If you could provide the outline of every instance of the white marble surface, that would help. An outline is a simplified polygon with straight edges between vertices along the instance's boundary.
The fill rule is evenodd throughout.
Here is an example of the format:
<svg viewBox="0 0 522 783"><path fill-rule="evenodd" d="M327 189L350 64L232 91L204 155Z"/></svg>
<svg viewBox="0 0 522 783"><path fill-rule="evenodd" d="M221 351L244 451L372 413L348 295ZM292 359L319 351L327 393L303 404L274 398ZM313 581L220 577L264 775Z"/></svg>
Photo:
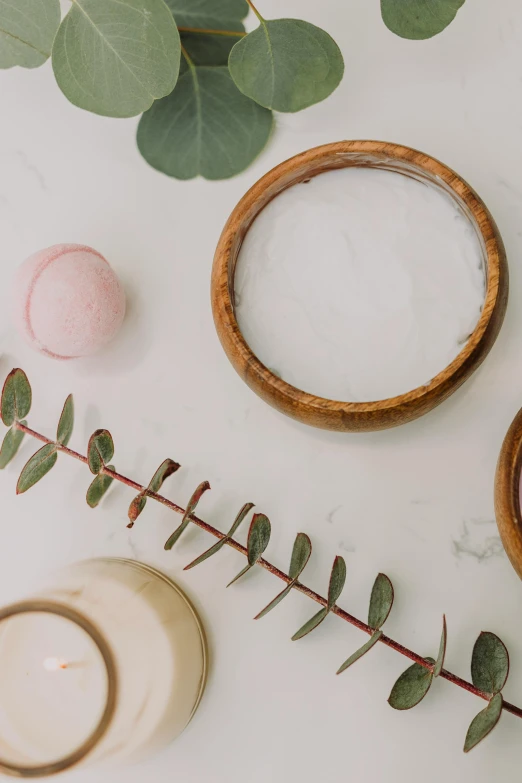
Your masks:
<svg viewBox="0 0 522 783"><path fill-rule="evenodd" d="M522 156L522 8L518 0L471 0L442 37L419 44L392 37L380 22L378 1L284 0L284 13L319 23L335 35L346 57L346 77L331 100L297 116L280 116L273 142L252 168L232 182L173 182L147 167L135 150L134 122L93 117L69 105L54 85L51 70L1 72L0 174L1 376L16 364L26 369L35 390L30 424L51 435L67 392L75 392L78 422L71 446L82 450L95 427L110 427L116 442L116 466L124 473L146 482L162 459L170 455L184 466L165 489L172 498L183 503L200 480L209 479L214 490L201 502L201 515L225 529L241 503L251 499L272 518L274 531L269 557L285 568L297 530L311 534L315 552L304 581L324 591L334 554L346 556L349 576L341 604L364 618L371 584L379 569L388 573L396 586L396 607L386 627L389 634L427 656L437 649L443 610L449 625L448 668L467 677L472 645L481 628L499 633L511 650L512 670L505 697L522 705L521 585L503 553L495 532L492 492L496 458L507 427L522 402ZM416 423L388 432L350 436L310 430L279 415L254 396L230 368L214 333L208 295L213 248L225 219L244 190L275 163L310 146L347 137L393 140L425 150L458 170L477 189L495 215L509 251L512 299L501 337L481 371L442 407ZM361 781L486 781L511 777L520 763L522 722L506 714L494 734L468 757L460 752L468 723L483 703L444 681L438 682L424 703L411 713L397 714L385 702L392 684L408 662L382 646L340 678L333 676L337 666L364 638L352 628L332 617L309 639L291 644L289 638L315 607L296 594L260 623L250 619L280 587L273 577L260 572L226 592L224 585L242 564L240 556L228 550L189 574L181 567L210 543L206 535L193 529L173 553L164 553L161 546L180 519L150 502L132 533L125 528L130 491L118 486L99 510L89 511L82 498L90 478L84 467L64 457L44 481L22 498L14 496L17 471L34 446L27 441L15 465L1 474L0 600L6 603L46 571L75 559L97 555L138 557L168 572L189 592L206 622L212 654L211 676L202 705L190 727L169 750L138 767L101 773L87 770L63 778L108 783L181 780L185 783L248 783L353 779ZM91 244L109 257L126 285L131 306L124 334L105 356L61 365L31 352L8 328L8 282L15 265L35 249L64 240ZM266 17L283 13L282 2L262 0Z"/></svg>

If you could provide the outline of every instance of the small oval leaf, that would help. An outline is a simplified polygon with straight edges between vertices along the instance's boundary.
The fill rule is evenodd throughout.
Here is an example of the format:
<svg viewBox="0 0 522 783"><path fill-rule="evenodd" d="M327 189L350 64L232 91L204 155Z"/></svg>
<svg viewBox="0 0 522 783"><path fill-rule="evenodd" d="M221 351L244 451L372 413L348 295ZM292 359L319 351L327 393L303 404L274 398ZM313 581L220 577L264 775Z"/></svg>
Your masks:
<svg viewBox="0 0 522 783"><path fill-rule="evenodd" d="M503 703L503 699L501 694L497 693L492 698L485 709L478 713L469 726L464 745L464 752L468 752L471 750L495 728L501 716Z"/></svg>
<svg viewBox="0 0 522 783"><path fill-rule="evenodd" d="M23 440L25 434L24 432L13 427L11 427L6 434L3 440L0 450L0 469L4 469L15 456ZM20 422L25 425L26 421Z"/></svg>
<svg viewBox="0 0 522 783"><path fill-rule="evenodd" d="M262 106L281 112L296 112L323 100L335 90L343 76L344 64L341 52L334 40L323 30L305 21L293 19L278 19L269 21L263 20L258 28L240 40L232 49L229 59L230 73L239 90Z"/></svg>
<svg viewBox="0 0 522 783"><path fill-rule="evenodd" d="M490 632L482 632L475 643L472 656L471 669L472 680L474 685L485 693L496 694L502 690L506 682L509 672L509 657L507 649L499 637Z"/></svg>
<svg viewBox="0 0 522 783"><path fill-rule="evenodd" d="M234 584L236 582L248 572L252 569L252 566L251 566L247 564L227 585L227 588Z"/></svg>
<svg viewBox="0 0 522 783"><path fill-rule="evenodd" d="M74 421L74 409L73 396L69 395L66 400L61 414L57 430L57 441L60 445L67 446L73 433Z"/></svg>
<svg viewBox="0 0 522 783"><path fill-rule="evenodd" d="M52 52L53 71L58 85L69 101L79 107L98 114L115 117L132 117L148 109L156 99L167 95L174 89L178 75L181 49L179 34L171 13L162 0L76 0L63 20L55 37Z"/></svg>
<svg viewBox="0 0 522 783"><path fill-rule="evenodd" d="M190 517L194 511L203 493L210 489L210 485L207 480L199 485L191 497L187 506L180 525L169 538L165 544L164 549L168 551L172 549L184 531L191 521Z"/></svg>
<svg viewBox="0 0 522 783"><path fill-rule="evenodd" d="M383 21L392 32L403 38L415 40L421 40L430 38L442 32L454 19L458 11L464 4L465 0L381 0L381 10Z"/></svg>
<svg viewBox="0 0 522 783"><path fill-rule="evenodd" d="M335 605L341 594L345 584L346 578L346 564L344 558L337 556L334 561L331 573L328 591L328 609L331 610Z"/></svg>
<svg viewBox="0 0 522 783"><path fill-rule="evenodd" d="M433 680L433 672L419 664L415 663L406 670L398 679L393 687L388 701L391 707L398 710L406 710L415 707L426 695L429 690ZM431 664L435 663L432 658L424 659Z"/></svg>
<svg viewBox="0 0 522 783"><path fill-rule="evenodd" d="M94 474L99 474L103 467L110 462L114 455L114 445L112 437L108 430L100 429L94 432L89 441L88 448L88 462L90 470Z"/></svg>
<svg viewBox="0 0 522 783"><path fill-rule="evenodd" d="M256 615L254 619L256 620L260 619L265 616L281 602L286 596L290 594L294 583L291 583L282 591L260 612Z"/></svg>
<svg viewBox="0 0 522 783"><path fill-rule="evenodd" d="M268 518L263 514L255 514L252 520L249 530L247 544L249 565L252 566L257 562L264 552L269 544L271 533L271 524Z"/></svg>
<svg viewBox="0 0 522 783"><path fill-rule="evenodd" d="M378 642L382 635L382 630L376 630L367 642L363 645L346 660L341 666L337 672L337 674L341 674L354 663L362 657Z"/></svg>
<svg viewBox="0 0 522 783"><path fill-rule="evenodd" d="M148 491L154 493L158 493L166 479L176 472L181 466L176 462L169 458L168 458L158 467L148 486Z"/></svg>
<svg viewBox="0 0 522 783"><path fill-rule="evenodd" d="M113 482L113 477L101 473L96 476L90 485L87 491L86 498L87 504L92 508L97 507ZM107 468L114 471L114 465L108 465Z"/></svg>
<svg viewBox="0 0 522 783"><path fill-rule="evenodd" d="M16 493L21 494L25 492L33 486L45 476L52 468L55 464L57 459L57 452L55 444L46 444L32 456L23 468L17 483Z"/></svg>
<svg viewBox="0 0 522 783"><path fill-rule="evenodd" d="M437 660L433 672L434 677L438 677L440 674L443 668L445 658L447 641L447 629L446 618L443 614L443 624L441 637L440 642L438 655Z"/></svg>
<svg viewBox="0 0 522 783"><path fill-rule="evenodd" d="M295 641L300 639L307 635L321 624L327 616L329 612L328 608L324 606L324 608L320 610L309 620L292 636L291 640Z"/></svg>
<svg viewBox="0 0 522 783"><path fill-rule="evenodd" d="M303 571L307 564L311 555L312 549L310 538L305 533L298 533L295 540L292 553L289 571L289 575L292 580L297 580L300 575Z"/></svg>
<svg viewBox="0 0 522 783"><path fill-rule="evenodd" d="M382 627L389 615L393 605L394 595L393 586L390 579L383 573L379 573L374 583L371 594L368 618L368 624L371 628L376 630Z"/></svg>
<svg viewBox="0 0 522 783"><path fill-rule="evenodd" d="M43 64L50 57L53 40L60 21L60 4L58 0L0 0L0 68L9 68L15 66L34 68Z"/></svg>
<svg viewBox="0 0 522 783"><path fill-rule="evenodd" d="M141 492L132 500L128 510L129 525L128 523L127 528L132 528L136 520L141 513L145 507L146 503L146 496L145 492Z"/></svg>
<svg viewBox="0 0 522 783"><path fill-rule="evenodd" d="M26 375L21 369L17 368L12 370L7 377L3 387L0 406L1 410L1 417L4 424L9 427L16 421L19 421L27 416L30 410L32 401L32 390Z"/></svg>
<svg viewBox="0 0 522 783"><path fill-rule="evenodd" d="M200 564L221 550L226 543L230 540L242 522L254 505L253 503L246 503L239 512L232 526L226 535L188 565L183 569L188 570Z"/></svg>

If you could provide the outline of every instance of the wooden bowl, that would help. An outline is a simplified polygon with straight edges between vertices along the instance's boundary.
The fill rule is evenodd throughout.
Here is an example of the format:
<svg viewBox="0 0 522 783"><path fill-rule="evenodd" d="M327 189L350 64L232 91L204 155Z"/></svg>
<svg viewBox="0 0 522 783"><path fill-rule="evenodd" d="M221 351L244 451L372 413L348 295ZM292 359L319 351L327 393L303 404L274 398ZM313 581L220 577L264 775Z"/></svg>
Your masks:
<svg viewBox="0 0 522 783"><path fill-rule="evenodd" d="M513 566L522 579L522 517L520 503L520 479L522 471L522 410L520 410L511 425L504 440L498 461L495 482L495 510L497 523L503 545Z"/></svg>
<svg viewBox="0 0 522 783"><path fill-rule="evenodd" d="M223 230L215 254L212 273L211 294L214 319L218 335L229 360L247 385L268 403L287 415L307 424L325 429L343 431L372 431L400 425L427 413L454 392L482 362L491 348L502 325L508 297L508 268L502 239L491 215L477 194L454 172L438 161L425 154L397 144L372 141L344 141L314 148L285 161L270 171L251 188L234 209ZM354 403L327 399L303 392L276 376L254 355L241 334L234 311L234 274L239 251L249 227L264 207L283 190L326 171L350 166L380 168L409 176L440 189L451 196L474 225L482 245L487 281L485 302L480 319L469 340L454 361L427 384L396 397L373 402Z"/></svg>

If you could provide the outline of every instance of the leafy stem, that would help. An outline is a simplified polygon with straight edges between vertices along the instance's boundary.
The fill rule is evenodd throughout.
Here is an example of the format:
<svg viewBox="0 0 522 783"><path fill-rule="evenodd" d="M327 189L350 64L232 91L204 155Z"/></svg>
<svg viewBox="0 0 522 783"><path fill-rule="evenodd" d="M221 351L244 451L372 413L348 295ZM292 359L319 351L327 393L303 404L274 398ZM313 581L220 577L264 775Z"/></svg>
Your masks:
<svg viewBox="0 0 522 783"><path fill-rule="evenodd" d="M192 59L188 53L185 47L181 43L181 51L188 65L191 69L195 69L195 65Z"/></svg>
<svg viewBox="0 0 522 783"><path fill-rule="evenodd" d="M330 607L328 600L300 581L295 579L264 558L258 557L254 562L294 589L306 596L341 619L372 637L376 634L375 628L357 618L336 604ZM140 493L146 493L147 498L154 500L182 516L187 517L187 510L160 494L119 473L111 467L104 465L98 473L123 484ZM54 441L28 427L24 422L17 420L13 423L12 428L54 448L58 452L65 454L88 466L89 462L87 457L71 449L63 443ZM376 641L396 651L432 675L435 665L433 659L425 658L386 635L382 633ZM193 513L188 513L188 519L196 525L246 557L250 556L248 549L230 536L218 530ZM445 669L441 669L440 677L488 702L492 700L491 692L482 689ZM504 700L501 707L506 711L522 719L522 709Z"/></svg>
<svg viewBox="0 0 522 783"><path fill-rule="evenodd" d="M178 31L180 32L200 34L211 35L218 35L223 36L236 37L240 38L244 37L248 34L242 31L238 31L215 29L207 29L190 27L178 26Z"/></svg>
<svg viewBox="0 0 522 783"><path fill-rule="evenodd" d="M247 2L250 8L254 13L257 17L261 23L264 23L265 21L264 17L261 15L251 0L247 0Z"/></svg>

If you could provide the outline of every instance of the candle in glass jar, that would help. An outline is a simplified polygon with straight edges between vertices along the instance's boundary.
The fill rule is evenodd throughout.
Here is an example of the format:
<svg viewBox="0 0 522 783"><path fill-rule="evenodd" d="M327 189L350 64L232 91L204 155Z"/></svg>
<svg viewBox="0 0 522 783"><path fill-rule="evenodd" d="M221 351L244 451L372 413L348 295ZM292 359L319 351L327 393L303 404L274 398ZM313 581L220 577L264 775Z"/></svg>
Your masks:
<svg viewBox="0 0 522 783"><path fill-rule="evenodd" d="M206 673L205 643L199 619L183 594L166 577L139 563L107 559L77 564L53 579L43 591L30 600L0 611L0 767L14 774L49 774L84 760L135 760L172 741L185 727L199 702Z"/></svg>
<svg viewBox="0 0 522 783"><path fill-rule="evenodd" d="M262 210L248 230L239 253L234 279L236 320L247 343L262 363L289 383L306 392L331 399L352 402L367 402L390 398L426 384L458 356L478 322L485 298L484 254L477 229L453 198L440 187L419 181L405 174L375 168L349 167L317 175L280 193Z"/></svg>

